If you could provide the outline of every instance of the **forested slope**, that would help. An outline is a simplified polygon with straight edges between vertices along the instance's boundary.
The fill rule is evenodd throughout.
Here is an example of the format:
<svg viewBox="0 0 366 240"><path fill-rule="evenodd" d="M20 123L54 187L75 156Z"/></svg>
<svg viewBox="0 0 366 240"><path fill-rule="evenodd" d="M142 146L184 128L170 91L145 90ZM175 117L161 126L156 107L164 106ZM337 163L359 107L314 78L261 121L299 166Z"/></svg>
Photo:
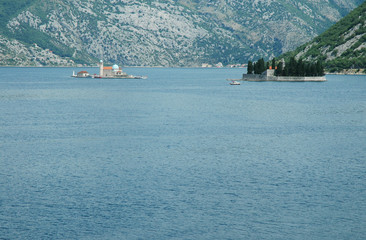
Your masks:
<svg viewBox="0 0 366 240"><path fill-rule="evenodd" d="M310 42L298 47L296 50L283 55L284 58L289 58L294 56L298 59L300 58L313 61L322 61L327 69L332 72L339 71L346 69L366 69L366 2L365 2L323 33Z"/></svg>

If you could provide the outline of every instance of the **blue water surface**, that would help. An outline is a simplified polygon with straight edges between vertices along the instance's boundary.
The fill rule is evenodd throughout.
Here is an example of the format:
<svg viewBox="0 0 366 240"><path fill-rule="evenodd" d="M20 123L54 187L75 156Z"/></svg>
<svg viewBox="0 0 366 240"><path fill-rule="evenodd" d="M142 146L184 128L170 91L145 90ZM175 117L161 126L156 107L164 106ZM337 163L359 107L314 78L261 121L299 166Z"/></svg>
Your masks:
<svg viewBox="0 0 366 240"><path fill-rule="evenodd" d="M75 68L0 68L0 239L365 239L366 233L366 76L327 76L328 81L322 83L244 82L239 86L230 86L225 78L240 78L245 69L125 68L126 73L137 75L147 75L149 79L71 79L72 71L81 71ZM89 73L96 73L98 68L88 68Z"/></svg>

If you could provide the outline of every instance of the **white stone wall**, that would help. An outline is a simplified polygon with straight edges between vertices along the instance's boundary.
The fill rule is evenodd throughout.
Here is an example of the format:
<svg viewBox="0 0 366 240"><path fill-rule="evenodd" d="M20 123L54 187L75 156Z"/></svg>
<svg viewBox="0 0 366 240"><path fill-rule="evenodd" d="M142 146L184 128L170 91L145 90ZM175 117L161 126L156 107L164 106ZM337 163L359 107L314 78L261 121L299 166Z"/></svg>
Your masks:
<svg viewBox="0 0 366 240"><path fill-rule="evenodd" d="M325 76L319 77L321 76L311 77L303 77L285 76L281 76L281 77L265 75L253 74L243 74L242 80L245 81L272 81L291 82L319 82L326 81L326 80Z"/></svg>

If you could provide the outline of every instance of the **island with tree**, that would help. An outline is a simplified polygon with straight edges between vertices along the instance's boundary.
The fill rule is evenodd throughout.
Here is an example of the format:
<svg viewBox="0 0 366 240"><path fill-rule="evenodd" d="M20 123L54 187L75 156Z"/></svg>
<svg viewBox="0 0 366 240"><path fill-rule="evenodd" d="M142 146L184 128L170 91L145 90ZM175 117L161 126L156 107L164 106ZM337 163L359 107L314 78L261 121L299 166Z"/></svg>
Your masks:
<svg viewBox="0 0 366 240"><path fill-rule="evenodd" d="M293 57L286 63L283 59L277 62L275 58L268 62L265 62L263 58L262 58L255 62L248 61L247 74L243 74L242 81L276 81L303 82L308 81L321 82L326 81L323 64L319 61L315 62L306 62L301 59L297 60Z"/></svg>

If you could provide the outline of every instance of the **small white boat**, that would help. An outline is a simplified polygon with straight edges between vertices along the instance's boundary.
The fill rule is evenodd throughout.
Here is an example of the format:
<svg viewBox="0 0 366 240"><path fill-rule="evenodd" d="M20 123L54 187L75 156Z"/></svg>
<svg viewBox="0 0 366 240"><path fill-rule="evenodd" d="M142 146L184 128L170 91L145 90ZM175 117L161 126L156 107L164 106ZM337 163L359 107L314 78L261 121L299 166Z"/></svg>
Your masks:
<svg viewBox="0 0 366 240"><path fill-rule="evenodd" d="M230 82L230 85L240 85L240 82L234 80Z"/></svg>

